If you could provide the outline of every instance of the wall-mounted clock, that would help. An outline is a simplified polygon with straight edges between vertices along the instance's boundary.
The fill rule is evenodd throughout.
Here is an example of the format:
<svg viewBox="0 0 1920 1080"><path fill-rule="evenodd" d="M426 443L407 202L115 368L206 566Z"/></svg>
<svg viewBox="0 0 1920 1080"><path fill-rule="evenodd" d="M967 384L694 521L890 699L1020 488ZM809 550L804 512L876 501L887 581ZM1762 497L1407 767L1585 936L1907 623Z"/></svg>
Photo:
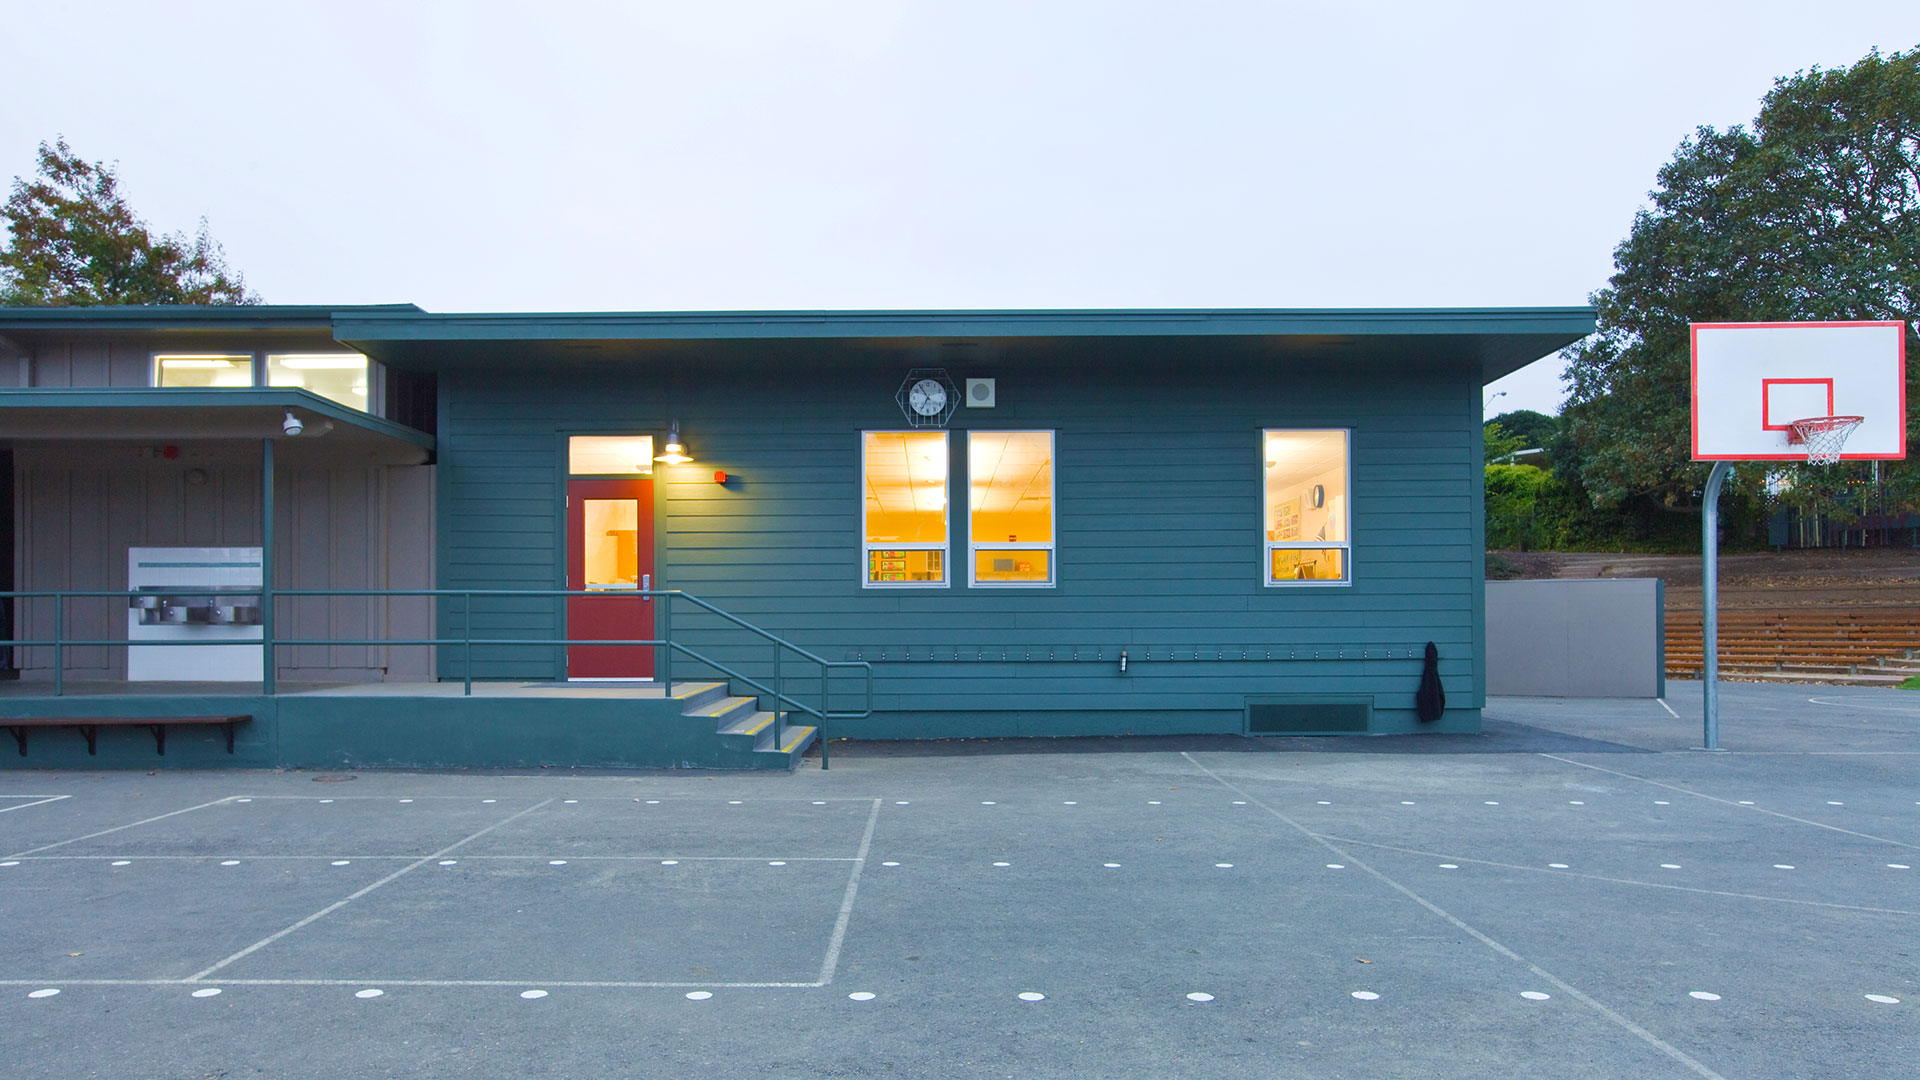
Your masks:
<svg viewBox="0 0 1920 1080"><path fill-rule="evenodd" d="M945 427L960 403L958 389L944 369L932 368L917 368L909 371L896 394L896 401L909 424L915 427Z"/></svg>
<svg viewBox="0 0 1920 1080"><path fill-rule="evenodd" d="M1324 505L1325 495L1324 485L1314 485L1310 492L1310 505L1314 508L1320 508Z"/></svg>

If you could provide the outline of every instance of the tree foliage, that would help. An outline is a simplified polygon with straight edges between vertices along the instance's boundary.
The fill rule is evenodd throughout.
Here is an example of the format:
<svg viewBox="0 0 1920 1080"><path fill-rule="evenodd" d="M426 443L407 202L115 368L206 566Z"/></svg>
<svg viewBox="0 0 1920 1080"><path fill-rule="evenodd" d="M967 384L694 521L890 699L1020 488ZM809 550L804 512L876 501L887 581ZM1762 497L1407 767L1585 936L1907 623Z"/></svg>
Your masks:
<svg viewBox="0 0 1920 1080"><path fill-rule="evenodd" d="M221 246L211 239L204 218L195 234L154 235L120 195L116 171L106 163L84 161L61 139L39 146L37 175L31 182L15 177L10 198L1 209L11 242L0 250L0 304L78 306L108 304L239 304L260 302L245 286L242 276L227 267Z"/></svg>
<svg viewBox="0 0 1920 1080"><path fill-rule="evenodd" d="M1709 465L1690 462L1688 322L1907 319L1909 352L1920 344L1914 321L1920 314L1920 49L1882 56L1876 51L1842 71L1814 69L1776 80L1750 130L1701 128L1681 144L1615 255L1616 274L1592 299L1598 311L1598 334L1567 351L1569 396L1554 457L1565 478L1597 509L1642 516L1659 510L1697 512ZM1753 514L1764 497L1761 469L1738 469L1728 491ZM1785 483L1811 501L1838 479L1801 466ZM1917 492L1915 469L1891 462L1883 471L1891 495L1909 499ZM1917 387L1909 370L1909 399Z"/></svg>
<svg viewBox="0 0 1920 1080"><path fill-rule="evenodd" d="M1554 417L1532 410L1521 409L1506 412L1493 417L1490 422L1498 424L1504 433L1519 440L1521 449L1545 448L1553 441L1560 429L1559 421Z"/></svg>

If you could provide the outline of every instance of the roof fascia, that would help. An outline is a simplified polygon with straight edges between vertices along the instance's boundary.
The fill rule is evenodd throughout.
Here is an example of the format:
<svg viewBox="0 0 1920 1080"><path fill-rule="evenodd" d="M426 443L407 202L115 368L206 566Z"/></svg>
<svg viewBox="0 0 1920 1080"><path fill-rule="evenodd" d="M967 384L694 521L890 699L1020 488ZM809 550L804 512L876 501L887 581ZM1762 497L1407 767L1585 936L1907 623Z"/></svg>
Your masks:
<svg viewBox="0 0 1920 1080"><path fill-rule="evenodd" d="M170 408L245 407L298 408L340 423L353 426L427 450L435 449L436 437L401 424L354 410L301 388L141 388L0 388L0 407L165 409Z"/></svg>

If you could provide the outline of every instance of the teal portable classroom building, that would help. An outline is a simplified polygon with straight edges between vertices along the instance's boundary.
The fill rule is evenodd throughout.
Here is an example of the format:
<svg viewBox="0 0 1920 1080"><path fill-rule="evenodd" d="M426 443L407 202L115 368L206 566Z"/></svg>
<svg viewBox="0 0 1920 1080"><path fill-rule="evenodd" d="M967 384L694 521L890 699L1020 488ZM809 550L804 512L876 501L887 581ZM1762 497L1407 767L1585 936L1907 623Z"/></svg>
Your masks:
<svg viewBox="0 0 1920 1080"><path fill-rule="evenodd" d="M300 765L790 765L824 727L831 739L1204 733L1315 734L1477 730L1484 693L1481 387L1591 332L1591 309L432 314L411 307L0 309L0 428L11 462L12 681L0 696L27 765L153 764L160 730L106 725L83 741L25 720L244 716L229 756L218 729L181 722L166 744L165 762ZM255 550L260 564L258 669L209 679L128 680L128 660L151 636L247 616L246 596L146 596L138 575L154 550ZM1435 644L1446 712L1424 723L1414 708L1428 642Z"/></svg>

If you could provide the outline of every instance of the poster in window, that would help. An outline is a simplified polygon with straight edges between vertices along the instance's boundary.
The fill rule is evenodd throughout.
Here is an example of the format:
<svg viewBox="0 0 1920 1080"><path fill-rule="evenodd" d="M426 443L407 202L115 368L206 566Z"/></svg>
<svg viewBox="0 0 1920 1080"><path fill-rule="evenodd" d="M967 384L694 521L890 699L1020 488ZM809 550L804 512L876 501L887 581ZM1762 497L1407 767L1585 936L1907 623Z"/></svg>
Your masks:
<svg viewBox="0 0 1920 1080"><path fill-rule="evenodd" d="M1300 500L1295 498L1275 503L1273 513L1273 525L1269 532L1269 539L1275 541L1299 540L1301 523L1300 512Z"/></svg>

